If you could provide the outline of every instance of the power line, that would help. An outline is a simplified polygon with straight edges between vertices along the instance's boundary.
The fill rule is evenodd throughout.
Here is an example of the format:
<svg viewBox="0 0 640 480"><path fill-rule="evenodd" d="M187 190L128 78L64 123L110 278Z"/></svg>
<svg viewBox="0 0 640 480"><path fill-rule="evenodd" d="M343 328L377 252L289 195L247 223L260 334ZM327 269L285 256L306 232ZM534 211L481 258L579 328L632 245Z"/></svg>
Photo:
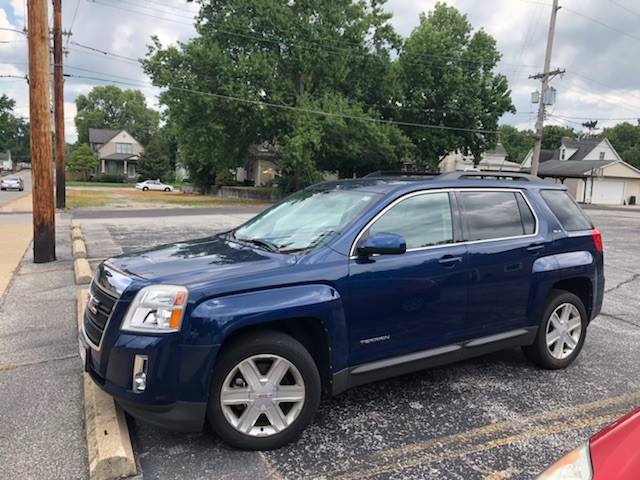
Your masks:
<svg viewBox="0 0 640 480"><path fill-rule="evenodd" d="M26 36L27 34L26 32L21 30L10 28L4 27L0 27L0 30L4 31L8 31L21 34Z"/></svg>
<svg viewBox="0 0 640 480"><path fill-rule="evenodd" d="M640 17L640 13L626 6L621 4L614 0L609 0L611 3L615 5L629 13L638 17Z"/></svg>
<svg viewBox="0 0 640 480"><path fill-rule="evenodd" d="M271 108L298 112L330 117L374 123L420 128L490 134L499 134L498 130L477 129L458 127L397 121L331 112L314 109L293 106L243 98L234 96L196 90L180 87L171 87L171 89L215 98L223 100ZM153 85L138 83L118 81L94 77L71 74L64 75L71 78L86 79L96 81L118 83L133 86L147 86L152 87Z"/></svg>
<svg viewBox="0 0 640 480"><path fill-rule="evenodd" d="M624 121L635 120L640 119L640 111L637 116L633 117L601 117L597 115L590 116L586 117L561 114L554 113L549 116L557 117L569 120L569 119L576 120L590 120L613 121Z"/></svg>
<svg viewBox="0 0 640 480"><path fill-rule="evenodd" d="M79 8L80 4L82 0L77 0L76 6L73 14L72 19L70 26L68 30L69 34L67 37L65 46L68 47L73 28Z"/></svg>
<svg viewBox="0 0 640 480"><path fill-rule="evenodd" d="M135 58L123 55L118 54L87 45L85 45L75 41L71 41L70 43L81 48L105 55L112 56L110 57L118 58L135 62L140 64L140 60Z"/></svg>

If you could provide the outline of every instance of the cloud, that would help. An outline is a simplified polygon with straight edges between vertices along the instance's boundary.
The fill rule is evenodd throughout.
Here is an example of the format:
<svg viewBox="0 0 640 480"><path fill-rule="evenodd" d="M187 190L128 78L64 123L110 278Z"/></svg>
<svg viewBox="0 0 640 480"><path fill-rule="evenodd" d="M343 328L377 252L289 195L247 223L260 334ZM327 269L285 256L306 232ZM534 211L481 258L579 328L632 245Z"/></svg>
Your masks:
<svg viewBox="0 0 640 480"><path fill-rule="evenodd" d="M636 33L639 17L615 5L619 4L640 14L640 8L634 0L619 0L615 2L577 2L567 0L564 8L559 11L552 65L567 69L565 77L554 79L553 84L558 92L558 101L548 122L580 127L581 118L640 118L640 63L634 60L640 44L640 33ZM75 42L130 57L139 58L145 54L152 35L157 35L164 44L186 41L195 34L191 19L198 6L182 0L164 0L158 3L151 0L97 0L93 2L79 0L77 16L71 26L76 0L63 2L63 27L72 30L66 61L66 72L75 75L65 80L65 112L68 141L74 141L76 136L72 118L75 113L74 101L77 95L89 93L92 86L108 82L76 77L90 77L147 84L149 80L136 62L113 58L78 47ZM530 103L530 93L539 87L539 82L528 79L529 75L539 72L542 68L550 10L546 0L536 2L509 0L451 0L447 2L465 13L475 29L482 28L495 37L503 57L498 69L509 78L517 115L506 114L502 121L523 128L533 127L535 106ZM384 8L393 13L392 24L401 35L406 36L419 24L419 14L434 9L437 0L389 0ZM23 35L0 31L0 41L12 41L0 44L0 73L22 75L27 72L27 43ZM0 26L22 30L24 23L24 0L0 0ZM28 116L28 90L25 82L17 79L0 79L0 90L16 99L18 114ZM140 87L147 97L149 105L157 108L158 88ZM599 125L611 125L617 121L601 121Z"/></svg>

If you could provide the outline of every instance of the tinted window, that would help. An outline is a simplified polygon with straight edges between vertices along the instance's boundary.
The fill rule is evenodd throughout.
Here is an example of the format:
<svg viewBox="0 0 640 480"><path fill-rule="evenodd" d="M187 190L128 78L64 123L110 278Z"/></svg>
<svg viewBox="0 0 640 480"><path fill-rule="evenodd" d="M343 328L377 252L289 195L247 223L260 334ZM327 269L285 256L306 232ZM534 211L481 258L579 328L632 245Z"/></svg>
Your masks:
<svg viewBox="0 0 640 480"><path fill-rule="evenodd" d="M381 232L398 234L404 238L407 244L407 249L419 248L450 243L453 243L453 232L451 211L448 193L432 193L411 197L402 201L389 210L369 228L370 234Z"/></svg>
<svg viewBox="0 0 640 480"><path fill-rule="evenodd" d="M525 234L533 234L535 231L535 219L531 210L529 206L521 194L515 194L518 204L521 216L523 228Z"/></svg>
<svg viewBox="0 0 640 480"><path fill-rule="evenodd" d="M531 212L523 199L518 200L519 195L512 192L478 192L461 192L460 195L464 209L464 216L467 227L467 240L472 241L519 236L535 232L535 221ZM520 201L524 204L524 215L521 214Z"/></svg>
<svg viewBox="0 0 640 480"><path fill-rule="evenodd" d="M580 208L565 190L542 190L541 195L546 203L557 218L564 229L568 231L588 230L594 228L591 222L586 216Z"/></svg>

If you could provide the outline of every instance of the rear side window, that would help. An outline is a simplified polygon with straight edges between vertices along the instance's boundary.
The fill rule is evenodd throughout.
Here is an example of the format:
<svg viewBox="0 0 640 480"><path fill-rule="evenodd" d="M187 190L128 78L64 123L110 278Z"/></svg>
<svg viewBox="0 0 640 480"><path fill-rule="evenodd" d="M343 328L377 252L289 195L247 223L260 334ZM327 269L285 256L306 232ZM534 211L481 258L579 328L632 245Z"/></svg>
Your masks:
<svg viewBox="0 0 640 480"><path fill-rule="evenodd" d="M453 229L449 193L429 193L411 197L401 201L389 210L370 227L369 234L383 232L401 235L406 241L407 249L412 249L453 243Z"/></svg>
<svg viewBox="0 0 640 480"><path fill-rule="evenodd" d="M567 231L589 230L593 228L591 221L587 217L579 206L575 202L567 192L563 190L541 190L541 195L546 203L558 220L563 228Z"/></svg>
<svg viewBox="0 0 640 480"><path fill-rule="evenodd" d="M527 203L520 193L510 192L490 192L475 191L471 192L460 192L460 196L464 211L464 218L466 225L466 240L473 241L513 237L531 234L535 233L535 219Z"/></svg>

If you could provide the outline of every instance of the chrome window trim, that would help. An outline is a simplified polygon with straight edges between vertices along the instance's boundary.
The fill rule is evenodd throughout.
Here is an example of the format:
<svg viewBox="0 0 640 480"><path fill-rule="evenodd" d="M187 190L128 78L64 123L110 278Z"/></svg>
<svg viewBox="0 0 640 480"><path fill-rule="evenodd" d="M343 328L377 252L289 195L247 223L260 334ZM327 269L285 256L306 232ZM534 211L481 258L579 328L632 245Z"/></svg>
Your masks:
<svg viewBox="0 0 640 480"><path fill-rule="evenodd" d="M405 250L408 253L437 248L444 248L453 246L492 242L533 237L538 236L540 223L536 212L529 200L521 189L513 188L502 188L498 187L486 188L470 188L459 187L455 188L433 189L412 192L402 196L392 202L384 208L377 214L360 230L352 244L349 256L350 260L359 258L355 253L356 246L364 234L371 226L375 222L389 210L399 203L405 200L416 196L425 195L436 193L477 192L510 192L520 194L526 203L534 218L535 222L535 229L533 233L514 236L494 238L481 240L453 242L445 244L414 248ZM459 208L461 215L464 208ZM452 222L454 213L452 209Z"/></svg>

